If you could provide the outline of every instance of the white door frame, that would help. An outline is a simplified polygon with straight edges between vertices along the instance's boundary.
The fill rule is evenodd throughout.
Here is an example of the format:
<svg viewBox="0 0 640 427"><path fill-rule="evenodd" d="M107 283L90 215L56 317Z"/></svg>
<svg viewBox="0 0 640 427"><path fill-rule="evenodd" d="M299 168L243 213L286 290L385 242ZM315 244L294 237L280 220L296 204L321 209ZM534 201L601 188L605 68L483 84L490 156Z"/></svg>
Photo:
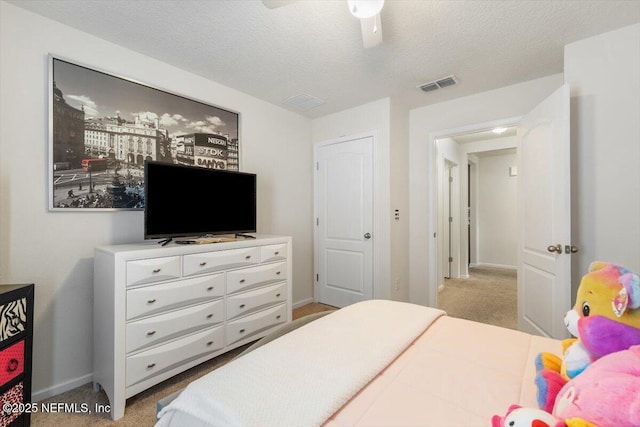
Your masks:
<svg viewBox="0 0 640 427"><path fill-rule="evenodd" d="M428 142L430 148L428 151L428 164L431 168L428 199L429 203L428 210L429 214L428 223L429 236L428 251L428 298L430 306L437 307L438 281L439 270L437 237L438 229L438 170L437 139L454 137L460 135L492 129L496 127L507 127L516 126L520 120L521 116L500 119L439 131L429 133Z"/></svg>
<svg viewBox="0 0 640 427"><path fill-rule="evenodd" d="M332 139L315 143L314 148L313 168L315 170L318 159L318 148L324 146L368 137L372 137L373 155L373 275L373 299L391 299L391 288L390 229L390 201L388 167L384 168L383 160L378 145L377 131L373 130L351 135L347 135ZM319 263L318 234L318 229L316 225L316 218L318 218L318 184L316 175L314 172L313 193L314 205L313 209L314 271L313 277L314 289L314 301L317 302L318 286L317 276Z"/></svg>

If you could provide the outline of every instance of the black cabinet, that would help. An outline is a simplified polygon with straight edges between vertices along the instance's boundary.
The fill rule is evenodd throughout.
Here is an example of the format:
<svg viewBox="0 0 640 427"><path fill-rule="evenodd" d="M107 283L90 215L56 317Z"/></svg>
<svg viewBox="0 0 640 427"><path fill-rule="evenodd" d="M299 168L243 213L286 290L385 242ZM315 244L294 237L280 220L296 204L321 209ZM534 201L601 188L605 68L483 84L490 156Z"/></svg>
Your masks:
<svg viewBox="0 0 640 427"><path fill-rule="evenodd" d="M34 284L29 284L23 285L0 285L0 404L0 427L11 426L30 426L31 382L33 326Z"/></svg>

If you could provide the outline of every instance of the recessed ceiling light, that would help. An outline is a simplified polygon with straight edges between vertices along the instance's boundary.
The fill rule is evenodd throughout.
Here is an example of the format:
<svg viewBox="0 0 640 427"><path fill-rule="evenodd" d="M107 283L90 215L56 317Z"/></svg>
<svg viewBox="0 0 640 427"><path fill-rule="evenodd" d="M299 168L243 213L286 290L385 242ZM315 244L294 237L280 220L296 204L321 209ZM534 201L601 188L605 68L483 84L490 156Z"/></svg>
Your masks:
<svg viewBox="0 0 640 427"><path fill-rule="evenodd" d="M497 127L492 130L492 132L493 132L499 135L500 135L506 131L508 129L506 128L501 127Z"/></svg>

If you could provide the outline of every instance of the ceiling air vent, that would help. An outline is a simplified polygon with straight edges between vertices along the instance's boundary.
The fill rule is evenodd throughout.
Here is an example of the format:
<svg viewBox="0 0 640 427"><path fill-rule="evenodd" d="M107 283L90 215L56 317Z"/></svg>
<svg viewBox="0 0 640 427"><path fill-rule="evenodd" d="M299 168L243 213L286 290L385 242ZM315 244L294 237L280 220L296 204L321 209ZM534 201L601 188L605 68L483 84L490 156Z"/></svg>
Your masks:
<svg viewBox="0 0 640 427"><path fill-rule="evenodd" d="M449 86L455 85L457 82L455 75L450 75L430 82L424 83L417 87L426 92L434 91L435 90Z"/></svg>
<svg viewBox="0 0 640 427"><path fill-rule="evenodd" d="M307 111L325 103L325 101L323 100L307 94L299 94L286 99L281 103L289 107L291 107L299 111Z"/></svg>

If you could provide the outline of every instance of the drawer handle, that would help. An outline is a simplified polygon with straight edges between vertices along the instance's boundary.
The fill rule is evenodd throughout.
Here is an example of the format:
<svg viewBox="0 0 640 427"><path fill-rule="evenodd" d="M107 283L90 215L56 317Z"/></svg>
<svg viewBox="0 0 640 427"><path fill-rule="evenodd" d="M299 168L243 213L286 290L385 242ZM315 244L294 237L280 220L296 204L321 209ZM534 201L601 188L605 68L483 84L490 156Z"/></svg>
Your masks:
<svg viewBox="0 0 640 427"><path fill-rule="evenodd" d="M251 258L251 255L248 255L244 258L248 260Z"/></svg>
<svg viewBox="0 0 640 427"><path fill-rule="evenodd" d="M275 295L277 296L275 297L280 297L281 294L279 293Z"/></svg>
<svg viewBox="0 0 640 427"><path fill-rule="evenodd" d="M205 317L208 319L212 318L213 316L213 314L209 314Z"/></svg>
<svg viewBox="0 0 640 427"><path fill-rule="evenodd" d="M212 344L215 342L212 341L210 341L205 344L208 346L214 345Z"/></svg>
<svg viewBox="0 0 640 427"><path fill-rule="evenodd" d="M153 269L152 272L153 273L159 273L161 270L161 268L155 268L157 269Z"/></svg>
<svg viewBox="0 0 640 427"><path fill-rule="evenodd" d="M202 262L198 265L202 267L203 267L207 265L207 262Z"/></svg>
<svg viewBox="0 0 640 427"><path fill-rule="evenodd" d="M19 362L17 359L13 358L9 360L8 369L9 372L13 372L17 370L19 366Z"/></svg>
<svg viewBox="0 0 640 427"><path fill-rule="evenodd" d="M281 317L281 315L277 315L276 318L276 319L280 319Z"/></svg>
<svg viewBox="0 0 640 427"><path fill-rule="evenodd" d="M241 334L245 332L245 329L241 329L239 332L240 334L241 332Z"/></svg>
<svg viewBox="0 0 640 427"><path fill-rule="evenodd" d="M214 289L214 287L213 286L209 286L208 288L207 286L207 291L210 291Z"/></svg>
<svg viewBox="0 0 640 427"><path fill-rule="evenodd" d="M245 307L245 304L241 304L239 307L240 309L241 307L241 309Z"/></svg>
<svg viewBox="0 0 640 427"><path fill-rule="evenodd" d="M245 279L242 279L238 282L240 283L244 283L245 281Z"/></svg>
<svg viewBox="0 0 640 427"><path fill-rule="evenodd" d="M147 301L149 302L147 303L152 304L156 302L156 299L154 298Z"/></svg>
<svg viewBox="0 0 640 427"><path fill-rule="evenodd" d="M279 251L275 251L277 252L274 252L274 255L279 255Z"/></svg>
<svg viewBox="0 0 640 427"><path fill-rule="evenodd" d="M151 336L155 334L157 332L154 330L150 331L148 331L147 334L147 336Z"/></svg>
<svg viewBox="0 0 640 427"><path fill-rule="evenodd" d="M154 363L150 363L152 364L148 364L147 367L149 369L151 369L155 367L157 365Z"/></svg>
<svg viewBox="0 0 640 427"><path fill-rule="evenodd" d="M277 270L276 275L280 275L281 273L282 272L278 271Z"/></svg>

